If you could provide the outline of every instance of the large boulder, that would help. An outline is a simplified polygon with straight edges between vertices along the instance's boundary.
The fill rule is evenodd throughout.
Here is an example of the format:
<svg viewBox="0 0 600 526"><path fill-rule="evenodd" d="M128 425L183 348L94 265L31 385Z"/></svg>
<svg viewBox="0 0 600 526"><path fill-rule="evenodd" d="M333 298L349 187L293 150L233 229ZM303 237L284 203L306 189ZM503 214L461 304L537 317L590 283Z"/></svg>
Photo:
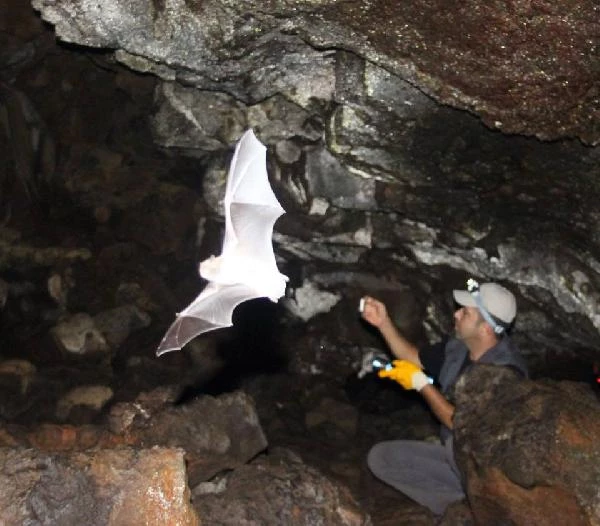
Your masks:
<svg viewBox="0 0 600 526"><path fill-rule="evenodd" d="M468 499L477 523L484 525L534 525L560 524L598 526L600 521L600 419L596 418L600 405L592 390L584 384L569 382L535 381L521 379L515 371L502 367L480 365L475 367L461 378L456 390L455 437L456 460L465 478Z"/></svg>
<svg viewBox="0 0 600 526"><path fill-rule="evenodd" d="M324 476L320 472L304 463L297 455L286 449L276 449L268 455L262 455L252 462L208 484L202 484L193 489L195 509L206 523L228 526L259 524L266 526L293 525L368 526L372 524L370 517L361 510L346 487Z"/></svg>
<svg viewBox="0 0 600 526"><path fill-rule="evenodd" d="M199 526L199 519L191 505L182 450L158 448L137 450L130 448L121 448L80 452L62 452L48 453L25 448L0 448L0 524L63 525L99 525L122 526L136 524L175 524L183 526Z"/></svg>
<svg viewBox="0 0 600 526"><path fill-rule="evenodd" d="M141 395L134 402L114 404L108 419L109 431L98 425L61 425L45 424L32 428L11 424L7 424L0 428L0 447L23 446L49 452L80 451L93 448L109 449L124 446L147 448L157 446L184 450L188 477L192 486L209 479L219 472L234 469L246 463L267 448L267 441L257 416L252 398L242 392L233 392L216 397L203 396L187 404L175 405L161 398L162 388Z"/></svg>

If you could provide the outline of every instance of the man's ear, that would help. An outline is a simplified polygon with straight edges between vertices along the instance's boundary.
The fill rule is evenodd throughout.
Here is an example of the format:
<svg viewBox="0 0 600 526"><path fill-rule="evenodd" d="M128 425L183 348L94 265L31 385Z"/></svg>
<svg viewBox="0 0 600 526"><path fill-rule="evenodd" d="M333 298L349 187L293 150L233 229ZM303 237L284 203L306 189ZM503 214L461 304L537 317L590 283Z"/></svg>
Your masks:
<svg viewBox="0 0 600 526"><path fill-rule="evenodd" d="M488 322L485 322L480 325L483 327L483 331L485 331L485 336L487 337L491 337L489 336L496 338L496 334L493 328Z"/></svg>

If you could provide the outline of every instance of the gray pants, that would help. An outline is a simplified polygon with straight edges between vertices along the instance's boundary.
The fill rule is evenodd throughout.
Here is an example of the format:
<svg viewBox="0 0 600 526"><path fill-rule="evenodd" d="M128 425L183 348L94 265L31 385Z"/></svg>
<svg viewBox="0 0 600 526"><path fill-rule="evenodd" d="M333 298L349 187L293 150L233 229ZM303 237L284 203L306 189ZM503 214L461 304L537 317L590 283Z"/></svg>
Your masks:
<svg viewBox="0 0 600 526"><path fill-rule="evenodd" d="M431 510L435 515L442 515L448 505L455 501L463 499L465 495L461 485L460 474L454 461L451 438L444 445L435 444L419 441L400 440L378 443L370 450L367 461L370 469L375 476Z"/></svg>

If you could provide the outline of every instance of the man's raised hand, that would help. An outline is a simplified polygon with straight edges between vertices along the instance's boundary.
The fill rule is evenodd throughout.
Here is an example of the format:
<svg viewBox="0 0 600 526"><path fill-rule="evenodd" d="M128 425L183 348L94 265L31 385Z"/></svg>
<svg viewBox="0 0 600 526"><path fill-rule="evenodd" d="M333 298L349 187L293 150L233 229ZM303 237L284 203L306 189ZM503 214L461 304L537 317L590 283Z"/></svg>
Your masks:
<svg viewBox="0 0 600 526"><path fill-rule="evenodd" d="M369 296L363 296L360 301L359 308L362 318L375 327L379 328L389 319L386 307L382 302Z"/></svg>

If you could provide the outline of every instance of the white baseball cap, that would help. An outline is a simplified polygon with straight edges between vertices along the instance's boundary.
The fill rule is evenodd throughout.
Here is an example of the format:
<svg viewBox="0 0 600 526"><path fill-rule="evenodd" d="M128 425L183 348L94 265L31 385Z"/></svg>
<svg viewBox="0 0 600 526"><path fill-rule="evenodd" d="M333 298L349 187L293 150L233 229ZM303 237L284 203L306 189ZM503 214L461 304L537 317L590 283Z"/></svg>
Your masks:
<svg viewBox="0 0 600 526"><path fill-rule="evenodd" d="M510 325L516 316L516 300L514 295L504 287L496 283L484 283L479 286L478 292L479 297L484 308L495 318L505 324ZM479 306L472 292L465 290L453 290L453 297L458 304L463 306L478 307Z"/></svg>

